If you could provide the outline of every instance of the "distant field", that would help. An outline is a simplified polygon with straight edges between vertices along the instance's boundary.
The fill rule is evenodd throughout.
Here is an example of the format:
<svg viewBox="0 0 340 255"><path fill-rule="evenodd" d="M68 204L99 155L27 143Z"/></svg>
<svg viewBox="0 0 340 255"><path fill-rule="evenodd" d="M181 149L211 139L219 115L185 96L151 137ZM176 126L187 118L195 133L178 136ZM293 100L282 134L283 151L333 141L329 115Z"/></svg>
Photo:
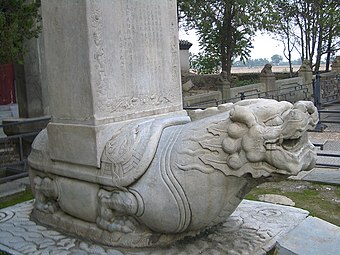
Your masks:
<svg viewBox="0 0 340 255"><path fill-rule="evenodd" d="M264 68L262 67L255 67L251 68L245 67L232 67L231 72L234 73L259 73ZM273 72L289 72L289 66L273 66L272 69ZM296 72L299 70L300 66L301 65L293 65L293 71ZM321 70L325 70L325 65L322 65L320 69Z"/></svg>

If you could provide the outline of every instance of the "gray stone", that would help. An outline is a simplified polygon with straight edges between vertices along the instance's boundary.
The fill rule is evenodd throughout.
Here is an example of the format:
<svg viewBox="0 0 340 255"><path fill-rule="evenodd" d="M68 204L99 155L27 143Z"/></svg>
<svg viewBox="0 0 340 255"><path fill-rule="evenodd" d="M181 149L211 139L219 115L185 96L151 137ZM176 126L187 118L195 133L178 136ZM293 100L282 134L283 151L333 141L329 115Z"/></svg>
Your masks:
<svg viewBox="0 0 340 255"><path fill-rule="evenodd" d="M121 248L110 248L98 245L68 236L61 233L36 224L36 223L30 220L30 213L33 207L33 201L19 204L0 210L0 249L14 255L49 254L99 254L125 255L140 254L146 255L159 254L169 255L172 254L218 254L225 255L246 254L263 255L274 247L276 241L282 238L308 216L308 212L301 209L258 202L244 200L231 216L221 224L206 231L195 237L188 238L169 246L161 248L125 249Z"/></svg>
<svg viewBox="0 0 340 255"><path fill-rule="evenodd" d="M340 171L339 169L319 168L315 168L303 177L302 180L309 181L319 182L324 183L340 184Z"/></svg>
<svg viewBox="0 0 340 255"><path fill-rule="evenodd" d="M220 75L216 82L216 85L221 92L222 96L222 99L227 101L231 98L230 96L230 92L231 84L228 75L226 71L222 71L220 74Z"/></svg>
<svg viewBox="0 0 340 255"><path fill-rule="evenodd" d="M307 94L308 93L307 97L310 99L312 99L313 87L313 72L310 66L309 60L305 59L301 65L298 71L298 75L303 78L303 84L305 84L308 88Z"/></svg>
<svg viewBox="0 0 340 255"><path fill-rule="evenodd" d="M49 114L48 111L48 102L46 97L47 93L47 89L46 84L43 79L44 71L44 65L42 56L43 52L41 46L43 43L43 36L44 35L40 34L39 38L33 38L25 42L25 46L26 46L28 50L24 56L24 62L23 66L15 65L16 71L16 83L17 93L19 108L19 116L22 118L31 118L44 116Z"/></svg>
<svg viewBox="0 0 340 255"><path fill-rule="evenodd" d="M331 66L332 70L332 72L337 73L335 74L340 74L340 56L336 56L335 60L333 61Z"/></svg>
<svg viewBox="0 0 340 255"><path fill-rule="evenodd" d="M222 100L221 92L219 91L210 91L194 90L190 90L189 93L183 93L183 105L186 107L194 106L195 107L200 107L204 108L209 107L216 106L216 101L218 101Z"/></svg>
<svg viewBox="0 0 340 255"><path fill-rule="evenodd" d="M249 190L261 183L296 174L300 171L311 169L315 161L314 146L308 141L307 130L314 127L318 120L318 114L312 102L299 102L294 104L272 100L246 100L210 111L217 114L192 121L182 109L182 104L178 58L178 37L175 0L115 1L61 1L42 1L41 9L43 18L44 60L52 121L36 138L32 146L32 152L28 158L30 179L35 201L31 218L41 224L74 236L107 246L132 247L157 247L169 245L180 239L196 236L206 230L213 231L223 225L229 233L234 224L224 226L225 219L232 214ZM255 232L259 237L259 241L270 232L252 225L246 232ZM31 252L37 247L26 245L25 252ZM250 243L254 241L246 235L241 237ZM99 254L104 252L103 247L95 246ZM73 252L81 253L80 246ZM238 225L244 223L245 219L241 218ZM261 213L255 217L265 219Z"/></svg>
<svg viewBox="0 0 340 255"><path fill-rule="evenodd" d="M260 201L271 203L285 205L290 206L294 206L295 204L296 203L289 198L285 196L273 194L263 194L265 195L260 195L259 198Z"/></svg>
<svg viewBox="0 0 340 255"><path fill-rule="evenodd" d="M220 223L234 211L248 191L259 184L276 176L288 176L311 168L315 159L314 147L308 140L306 131L318 122L317 112L311 102L299 102L294 105L289 103L258 99L241 101L233 105L205 110L201 113L213 111L214 115L190 121L189 117L157 118L139 120L123 125L119 130L112 130L112 138L108 140L101 157L101 168L97 169L85 168L51 160L49 152L51 145L47 131L41 132L34 142L29 160L31 181L36 200L32 217L42 224L107 245L134 247L142 247L167 245L186 236L191 236Z"/></svg>
<svg viewBox="0 0 340 255"><path fill-rule="evenodd" d="M25 191L29 186L30 185L28 177L24 177L10 182L2 183L0 186L0 199L5 197L14 195Z"/></svg>
<svg viewBox="0 0 340 255"><path fill-rule="evenodd" d="M38 117L34 118L15 118L5 119L1 122L4 124L14 124L3 127L4 132L7 136L23 134L28 133L38 132L46 128L46 127L50 120L50 117ZM22 123L24 124L19 124Z"/></svg>
<svg viewBox="0 0 340 255"><path fill-rule="evenodd" d="M176 2L172 0L162 1L140 1L132 3L124 0L114 1L73 1L64 0L56 2L43 0L41 5L44 43L42 49L44 58L50 113L53 117L52 121L48 128L49 137L52 144L50 152L53 160L62 161L91 166L99 167L101 153L108 138L106 131L109 123L112 129L118 129L114 122L124 121L153 115L182 111L182 106L178 44L178 33L176 13ZM82 156L79 156L79 148L82 148Z"/></svg>
<svg viewBox="0 0 340 255"><path fill-rule="evenodd" d="M192 81L190 80L188 81L182 85L182 88L184 92L186 92L190 90L190 88L191 90L193 86L194 88L194 85Z"/></svg>
<svg viewBox="0 0 340 255"><path fill-rule="evenodd" d="M279 239L276 246L276 254L281 255L303 255L307 254L312 255L332 255L339 254L340 248L340 228L337 226L327 222L315 217L310 216L284 237Z"/></svg>
<svg viewBox="0 0 340 255"><path fill-rule="evenodd" d="M270 64L265 64L264 68L261 70L260 77L260 81L266 85L266 91L272 91L276 90L275 82L276 80L275 74L272 71L272 65Z"/></svg>

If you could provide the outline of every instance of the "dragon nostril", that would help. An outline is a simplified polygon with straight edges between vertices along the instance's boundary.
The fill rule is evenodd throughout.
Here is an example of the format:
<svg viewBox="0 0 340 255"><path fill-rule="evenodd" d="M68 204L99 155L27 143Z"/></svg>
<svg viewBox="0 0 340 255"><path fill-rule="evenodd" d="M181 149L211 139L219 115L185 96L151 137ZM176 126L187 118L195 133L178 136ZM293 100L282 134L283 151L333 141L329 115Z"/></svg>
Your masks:
<svg viewBox="0 0 340 255"><path fill-rule="evenodd" d="M307 109L308 113L312 115L312 114L316 112L315 107L313 106L311 107L310 107Z"/></svg>
<svg viewBox="0 0 340 255"><path fill-rule="evenodd" d="M296 138L298 139L284 139L282 143L282 146L283 148L288 150L293 148L300 142L300 138Z"/></svg>

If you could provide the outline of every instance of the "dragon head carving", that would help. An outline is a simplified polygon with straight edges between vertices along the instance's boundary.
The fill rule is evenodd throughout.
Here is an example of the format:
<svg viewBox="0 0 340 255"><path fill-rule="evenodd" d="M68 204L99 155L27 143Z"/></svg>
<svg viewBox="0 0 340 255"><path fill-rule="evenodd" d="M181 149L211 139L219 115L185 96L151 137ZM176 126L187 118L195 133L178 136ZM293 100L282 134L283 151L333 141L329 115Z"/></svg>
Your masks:
<svg viewBox="0 0 340 255"><path fill-rule="evenodd" d="M314 166L316 157L314 147L308 140L308 135L306 131L313 128L318 123L318 113L312 102L306 101L300 101L294 104L285 101L279 102L272 100L267 100L256 99L254 100L246 100L236 103L230 111L230 119L231 123L227 126L227 133L222 142L222 149L227 155L227 164L232 172L237 172L239 176L245 173L251 173L254 177L267 176L273 173L277 173L287 175L292 175L296 174L300 171L310 169Z"/></svg>

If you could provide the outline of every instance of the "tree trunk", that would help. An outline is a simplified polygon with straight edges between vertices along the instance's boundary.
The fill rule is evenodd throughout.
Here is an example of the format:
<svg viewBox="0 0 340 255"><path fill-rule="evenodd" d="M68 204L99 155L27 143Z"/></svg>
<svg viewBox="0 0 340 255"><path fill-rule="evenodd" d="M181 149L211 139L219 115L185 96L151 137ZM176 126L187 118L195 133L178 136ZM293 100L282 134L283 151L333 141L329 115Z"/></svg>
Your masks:
<svg viewBox="0 0 340 255"><path fill-rule="evenodd" d="M330 63L331 53L331 49L333 33L333 28L334 27L330 26L328 36L327 48L326 65L326 71L330 71Z"/></svg>
<svg viewBox="0 0 340 255"><path fill-rule="evenodd" d="M301 54L300 52L301 56L301 61L303 62L305 60L304 47L304 42L303 27L298 17L296 17L296 21L300 30L300 38Z"/></svg>
<svg viewBox="0 0 340 255"><path fill-rule="evenodd" d="M319 27L318 44L317 49L317 53L315 67L315 72L318 72L320 68L322 52L322 43L323 31L322 27Z"/></svg>
<svg viewBox="0 0 340 255"><path fill-rule="evenodd" d="M228 0L225 5L223 22L222 27L221 40L220 45L221 57L222 71L226 71L229 78L231 75L232 56L233 52L233 37L232 16L232 5Z"/></svg>

